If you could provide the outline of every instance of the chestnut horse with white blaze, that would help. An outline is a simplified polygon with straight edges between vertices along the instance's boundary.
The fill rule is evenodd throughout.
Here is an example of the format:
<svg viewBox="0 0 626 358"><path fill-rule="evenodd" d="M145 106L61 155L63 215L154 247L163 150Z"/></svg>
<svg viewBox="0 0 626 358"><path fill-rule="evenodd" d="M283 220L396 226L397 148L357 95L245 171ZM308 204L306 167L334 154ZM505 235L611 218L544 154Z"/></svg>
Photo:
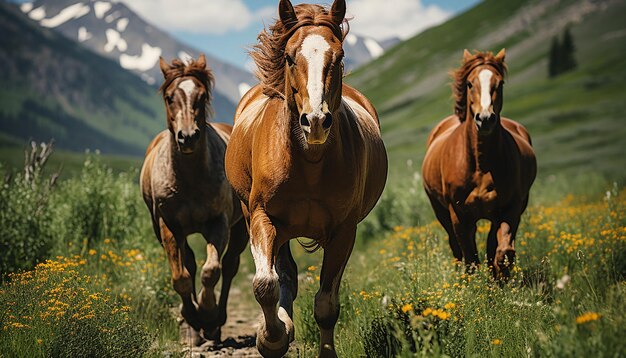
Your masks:
<svg viewBox="0 0 626 358"><path fill-rule="evenodd" d="M297 293L297 269L289 247L289 240L301 237L312 239L315 247L324 249L319 289L315 298L314 316L321 330L320 356L336 356L333 337L340 307L338 293L340 281L354 244L357 225L372 209L383 191L387 174L387 156L381 136L377 113L369 101L359 92L343 83L342 42L346 34L342 29L346 8L345 0L336 0L330 9L317 5L300 4L294 8L289 0L280 0L278 21L259 35L259 41L251 54L257 65L261 83L253 88L242 98L236 112L233 132L226 154L226 174L233 187L248 210L251 246L256 268L253 284L254 294L263 311L264 317L257 333L257 348L264 357L278 357L284 355L294 337L293 316L293 303Z"/></svg>
<svg viewBox="0 0 626 358"><path fill-rule="evenodd" d="M504 62L505 54L504 49L494 56L491 52L478 52L472 55L465 49L462 67L455 71L453 89L456 101L455 114L443 120L430 133L422 169L424 186L436 216L449 235L449 243L455 258L460 261L464 259L468 269L480 263L475 242L476 224L479 219L486 219L492 222L487 242L487 261L495 277L508 278L515 255L514 242L521 216L527 206L530 189L536 175L536 161L529 134L521 124L500 116L503 104L503 90L506 67Z"/></svg>
<svg viewBox="0 0 626 358"><path fill-rule="evenodd" d="M191 328L195 345L201 341L197 331L203 330L204 338L220 340L220 329L226 320L226 306L231 282L238 269L240 253L244 250L248 240L247 230L239 201L226 178L224 168L224 155L232 127L226 124L208 123L213 81L213 75L206 67L205 55L201 55L198 60L187 64L175 59L170 66L161 57L160 64L165 80L160 89L166 106L168 129L157 135L148 148L141 173L140 183L144 200L150 212L155 233L166 252L171 270L173 286L182 299L182 317ZM201 271L202 290L197 298L195 286L196 264L193 252L187 242L187 236L193 233L201 233L207 242L207 259ZM222 287L218 304L215 296L214 287L222 274Z"/></svg>

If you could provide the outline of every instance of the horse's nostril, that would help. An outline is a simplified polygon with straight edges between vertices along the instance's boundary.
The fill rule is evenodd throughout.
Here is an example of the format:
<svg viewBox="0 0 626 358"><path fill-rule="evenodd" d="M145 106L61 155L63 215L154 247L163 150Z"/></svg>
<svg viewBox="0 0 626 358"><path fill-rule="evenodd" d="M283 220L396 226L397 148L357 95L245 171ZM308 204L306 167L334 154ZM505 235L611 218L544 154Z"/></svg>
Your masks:
<svg viewBox="0 0 626 358"><path fill-rule="evenodd" d="M184 142L184 136L182 132L182 130L178 131L177 134L176 139L180 142Z"/></svg>
<svg viewBox="0 0 626 358"><path fill-rule="evenodd" d="M325 119L323 123L322 124L323 128L326 129L330 128L330 127L332 124L332 114L328 113L325 114Z"/></svg>
<svg viewBox="0 0 626 358"><path fill-rule="evenodd" d="M310 123L307 117L307 114L305 113L303 113L300 118L300 124L303 126L310 126Z"/></svg>

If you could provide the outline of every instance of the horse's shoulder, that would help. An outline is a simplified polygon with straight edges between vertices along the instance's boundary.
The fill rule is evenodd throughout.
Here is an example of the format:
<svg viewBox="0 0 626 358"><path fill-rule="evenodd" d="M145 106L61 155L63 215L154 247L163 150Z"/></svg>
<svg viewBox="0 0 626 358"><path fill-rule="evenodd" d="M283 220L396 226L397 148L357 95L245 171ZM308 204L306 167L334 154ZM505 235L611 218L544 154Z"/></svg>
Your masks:
<svg viewBox="0 0 626 358"><path fill-rule="evenodd" d="M517 143L524 151L528 151L532 152L532 141L529 133L525 127L520 123L511 119L502 117L501 120L503 126L513 137Z"/></svg>
<svg viewBox="0 0 626 358"><path fill-rule="evenodd" d="M342 98L348 98L366 110L372 118L374 118L378 122L379 120L377 111L367 97L357 90L347 84L343 84L342 93Z"/></svg>
<svg viewBox="0 0 626 358"><path fill-rule="evenodd" d="M433 129L430 133L427 142L427 148L429 148L436 139L441 138L446 134L450 132L462 123L456 115L452 115L445 118L438 123Z"/></svg>
<svg viewBox="0 0 626 358"><path fill-rule="evenodd" d="M272 102L270 98L263 94L261 85L257 85L248 91L240 101L234 118L234 126L233 130L244 130L244 132L248 132L254 122L258 120L268 103Z"/></svg>

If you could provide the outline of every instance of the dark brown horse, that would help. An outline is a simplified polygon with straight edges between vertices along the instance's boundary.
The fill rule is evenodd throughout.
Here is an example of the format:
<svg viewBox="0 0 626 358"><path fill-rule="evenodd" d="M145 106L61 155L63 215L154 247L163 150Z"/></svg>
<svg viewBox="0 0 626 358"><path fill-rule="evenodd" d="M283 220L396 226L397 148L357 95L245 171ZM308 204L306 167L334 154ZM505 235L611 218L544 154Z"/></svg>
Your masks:
<svg viewBox="0 0 626 358"><path fill-rule="evenodd" d="M161 90L166 107L168 129L158 134L149 146L141 173L140 184L144 199L151 214L155 233L166 252L170 266L174 288L182 299L182 317L196 331L194 342L198 343L197 331L204 330L205 338L220 339L220 327L226 322L226 306L231 282L238 269L239 257L248 240L247 231L239 202L226 178L224 170L224 155L232 128L228 125L207 123L211 109L210 105L213 76L206 66L205 56L201 55L199 59L188 64L175 59L170 66L161 58L160 66L165 78ZM197 299L195 285L196 264L193 252L187 242L187 236L193 233L201 233L207 241L207 259L201 271L202 291ZM218 305L213 291L222 273L222 288Z"/></svg>
<svg viewBox="0 0 626 358"><path fill-rule="evenodd" d="M226 173L233 187L249 211L251 247L256 267L253 283L254 294L265 315L257 334L257 349L266 357L284 356L294 335L292 316L294 299L297 293L297 269L289 248L289 240L304 237L313 239L315 245L324 249L319 291L315 298L314 316L321 330L320 356L335 356L334 330L339 314L339 287L341 278L354 244L357 224L366 217L377 201L385 185L387 170L387 157L381 137L377 114L370 102L356 90L342 83L343 32L341 27L345 13L345 0L336 0L330 9L317 5L299 5L294 8L288 0L281 0L279 7L280 20L259 35L259 43L252 52L261 82L243 97L237 109L232 137L226 153Z"/></svg>
<svg viewBox="0 0 626 358"><path fill-rule="evenodd" d="M449 243L456 260L464 259L468 268L480 263L475 242L476 222L480 219L490 220L492 224L487 243L487 261L496 277L507 277L515 256L514 242L521 215L527 206L530 189L536 175L536 161L529 134L522 125L511 120L499 117L503 103L503 89L506 70L504 49L495 56L489 52L478 52L473 55L466 50L461 68L454 72L455 115L446 118L435 127L429 136L427 150L422 169L425 188L437 217L449 235Z"/></svg>

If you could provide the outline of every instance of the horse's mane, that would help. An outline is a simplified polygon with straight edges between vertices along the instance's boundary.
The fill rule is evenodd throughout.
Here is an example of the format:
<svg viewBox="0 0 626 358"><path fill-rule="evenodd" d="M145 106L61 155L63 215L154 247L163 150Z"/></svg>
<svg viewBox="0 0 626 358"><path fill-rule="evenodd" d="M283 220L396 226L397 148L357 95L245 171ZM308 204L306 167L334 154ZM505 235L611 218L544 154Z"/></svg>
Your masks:
<svg viewBox="0 0 626 358"><path fill-rule="evenodd" d="M212 90L214 83L214 77L212 71L205 66L200 65L197 61L192 59L188 61L184 62L178 59L174 59L170 65L170 67L166 72L164 76L165 77L164 81L159 90L164 97L166 90L176 78L191 76L199 80L205 87L207 95L207 114L213 114L212 101L213 97Z"/></svg>
<svg viewBox="0 0 626 358"><path fill-rule="evenodd" d="M254 45L249 53L256 64L257 68L256 74L263 87L263 93L269 97L283 97L285 81L284 75L285 57L285 48L288 41L293 34L300 28L306 26L325 26L331 29L337 38L342 42L348 32L347 26L344 28L333 21L329 10L321 5L300 4L294 7L298 21L290 27L286 28L280 19L260 33L258 37L258 43Z"/></svg>
<svg viewBox="0 0 626 358"><path fill-rule="evenodd" d="M468 60L464 62L460 68L451 72L454 82L452 88L455 101L455 106L454 111L461 121L465 120L467 108L467 78L472 71L479 66L488 65L494 68L503 77L505 77L507 72L507 67L504 61L499 61L492 52L482 52L476 51Z"/></svg>

